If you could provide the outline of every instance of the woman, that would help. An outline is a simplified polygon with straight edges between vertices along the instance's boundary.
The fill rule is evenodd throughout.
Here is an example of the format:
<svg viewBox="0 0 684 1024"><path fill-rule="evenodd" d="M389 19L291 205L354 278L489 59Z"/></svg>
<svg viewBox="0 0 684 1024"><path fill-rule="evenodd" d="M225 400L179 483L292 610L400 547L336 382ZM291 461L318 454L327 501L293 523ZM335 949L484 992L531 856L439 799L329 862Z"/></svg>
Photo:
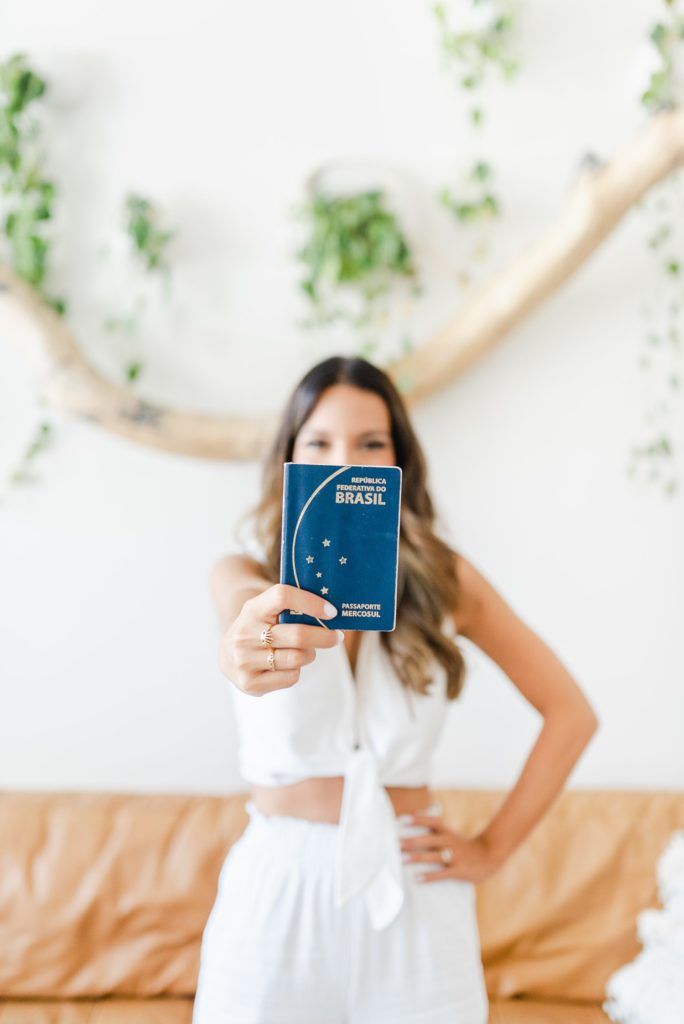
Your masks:
<svg viewBox="0 0 684 1024"><path fill-rule="evenodd" d="M264 466L263 497L252 514L257 544L253 554L225 554L212 569L211 588L221 623L219 666L231 684L239 730L241 771L251 785L248 826L223 861L216 900L204 931L193 1024L487 1024L488 1009L475 909L475 885L499 869L550 806L598 725L596 715L575 681L543 641L526 626L471 562L436 535L425 460L400 395L385 372L364 359L332 357L313 367L293 390ZM282 475L285 461L332 464L400 465L402 480L396 629L386 633L338 631L328 627L278 623L279 612L290 607L323 620L332 616L322 595L279 584ZM520 775L494 816L477 835L465 836L445 824L429 784L429 762L449 705L463 689L465 668L454 634L465 636L495 661L545 720Z"/></svg>

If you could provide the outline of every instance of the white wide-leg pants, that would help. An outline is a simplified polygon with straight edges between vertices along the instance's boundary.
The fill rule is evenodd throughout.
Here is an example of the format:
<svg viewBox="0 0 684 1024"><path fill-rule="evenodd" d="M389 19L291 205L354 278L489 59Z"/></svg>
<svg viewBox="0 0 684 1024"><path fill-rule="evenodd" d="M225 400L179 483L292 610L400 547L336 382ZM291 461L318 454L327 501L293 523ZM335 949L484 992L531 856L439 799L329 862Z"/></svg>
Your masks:
<svg viewBox="0 0 684 1024"><path fill-rule="evenodd" d="M333 905L333 858L338 824L281 815L265 815L248 799L250 819L244 832L229 850L220 873L216 899L202 936L200 967L192 1024L487 1024L489 1008L481 960L474 885L467 880L450 879L421 883L414 876L437 868L437 864L417 861L403 864L406 898L399 914L385 930L373 930L361 893L339 909ZM397 816L397 828L402 836L424 834L428 829L407 823L406 816Z"/></svg>

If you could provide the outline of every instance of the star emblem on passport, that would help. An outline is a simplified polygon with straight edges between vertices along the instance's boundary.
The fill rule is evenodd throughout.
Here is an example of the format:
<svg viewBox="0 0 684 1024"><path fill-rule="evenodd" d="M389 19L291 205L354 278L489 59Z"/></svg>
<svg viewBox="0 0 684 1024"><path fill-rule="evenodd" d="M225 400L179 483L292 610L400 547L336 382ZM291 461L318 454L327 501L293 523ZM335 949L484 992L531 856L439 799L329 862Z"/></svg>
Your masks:
<svg viewBox="0 0 684 1024"><path fill-rule="evenodd" d="M324 555L314 557L311 553L305 556L305 562L310 573L303 574L302 581L306 588L308 578L308 589L314 590L317 586L321 595L329 595L331 586L333 595L330 600L334 600L336 563L345 567L348 563L348 555L340 554L337 542L327 537L310 538L309 542L314 544L318 541L329 551ZM321 581L325 575L329 584L321 586L317 581ZM347 569L345 574L351 570Z"/></svg>

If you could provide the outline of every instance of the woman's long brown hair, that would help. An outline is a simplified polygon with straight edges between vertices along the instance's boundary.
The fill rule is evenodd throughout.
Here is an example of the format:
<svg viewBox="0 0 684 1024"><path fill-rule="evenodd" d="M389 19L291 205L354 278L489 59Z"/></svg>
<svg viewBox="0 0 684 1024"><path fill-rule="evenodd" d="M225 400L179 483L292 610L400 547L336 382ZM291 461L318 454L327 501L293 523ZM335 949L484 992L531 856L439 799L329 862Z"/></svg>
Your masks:
<svg viewBox="0 0 684 1024"><path fill-rule="evenodd" d="M381 634L381 641L402 684L417 693L425 693L434 674L433 658L446 669L448 699L456 699L463 688L466 670L463 655L454 640L442 631L444 617L453 613L460 598L454 551L434 533L435 511L427 486L427 469L424 454L412 427L403 399L390 378L382 369L363 358L334 356L315 364L296 385L287 402L277 431L265 456L262 468L262 496L258 503L240 518L238 526L248 518L252 520L254 535L264 553L261 564L267 579L279 582L280 571L283 464L291 461L296 437L325 389L337 383L344 383L377 393L385 402L389 410L396 463L402 470L396 629Z"/></svg>

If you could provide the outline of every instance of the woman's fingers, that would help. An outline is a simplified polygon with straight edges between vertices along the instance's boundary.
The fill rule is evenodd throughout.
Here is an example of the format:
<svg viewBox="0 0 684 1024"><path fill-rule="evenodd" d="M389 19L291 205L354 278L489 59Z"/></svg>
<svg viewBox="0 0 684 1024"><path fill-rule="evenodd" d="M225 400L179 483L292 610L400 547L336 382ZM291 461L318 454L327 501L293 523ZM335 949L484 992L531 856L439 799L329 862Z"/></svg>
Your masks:
<svg viewBox="0 0 684 1024"><path fill-rule="evenodd" d="M438 850L443 847L452 845L454 841L454 836L446 832L425 835L406 837L401 840L401 849L417 853L428 850Z"/></svg>
<svg viewBox="0 0 684 1024"><path fill-rule="evenodd" d="M402 856L404 860L412 862L422 862L420 861L443 863L439 850L435 848L425 852L419 852L415 850L405 851Z"/></svg>
<svg viewBox="0 0 684 1024"><path fill-rule="evenodd" d="M316 658L316 648L332 647L343 641L343 633L327 625L316 626L300 623L278 623L279 612L296 602L297 610L313 617L329 614L325 611L326 602L317 595L285 584L276 584L263 592L245 601L240 614L222 641L225 661L229 666L229 677L245 692L259 696L271 690L293 685L298 681L301 668ZM264 644L260 638L268 626L270 643ZM269 653L273 654L273 669L269 665ZM334 616L337 611L330 606L330 615Z"/></svg>
<svg viewBox="0 0 684 1024"><path fill-rule="evenodd" d="M278 623L270 627L272 646L286 648L322 648L335 646L342 638L336 629L325 626L317 626L294 623ZM255 646L261 650L265 649L260 639L261 633L266 624L258 620L253 626L251 634Z"/></svg>
<svg viewBox="0 0 684 1024"><path fill-rule="evenodd" d="M311 648L304 649L284 647L265 647L258 645L253 648L240 648L236 650L236 665L244 671L249 670L256 672L265 671L288 671L294 669L299 669L315 660L316 652ZM268 655L271 650L273 651L274 670L269 667Z"/></svg>
<svg viewBox="0 0 684 1024"><path fill-rule="evenodd" d="M249 605L250 612L256 619L275 625L280 613L285 610L296 611L323 620L335 617L337 613L337 609L322 597L309 591L285 584L275 584L262 592L249 599L245 602L245 606Z"/></svg>
<svg viewBox="0 0 684 1024"><path fill-rule="evenodd" d="M443 818L439 815L427 815L413 814L411 823L420 825L429 830L423 834L402 837L400 844L404 859L412 861L441 861L440 852L442 848L449 846L453 847L455 838L453 832L445 828Z"/></svg>

